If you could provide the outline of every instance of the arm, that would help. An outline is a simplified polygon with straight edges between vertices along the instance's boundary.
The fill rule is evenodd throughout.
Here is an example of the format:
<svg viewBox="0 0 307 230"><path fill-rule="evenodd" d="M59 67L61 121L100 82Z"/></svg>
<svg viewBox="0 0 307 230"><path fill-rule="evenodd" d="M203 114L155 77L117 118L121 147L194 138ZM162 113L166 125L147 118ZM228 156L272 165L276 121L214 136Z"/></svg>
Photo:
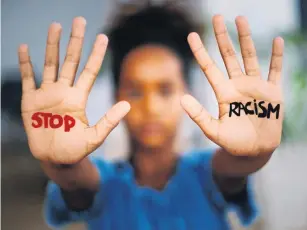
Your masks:
<svg viewBox="0 0 307 230"><path fill-rule="evenodd" d="M194 97L188 95L182 96L181 103L187 113L200 128L207 137L221 148L213 154L213 159L203 161L200 172L205 176L199 176L210 185L208 194L212 194L213 205L219 203L222 211L226 207L235 206L245 223L249 223L256 212L253 203L249 183L251 174L265 165L279 145L281 140L284 106L281 83L282 60L284 47L283 38L275 38L273 42L270 69L267 80L262 78L255 47L251 37L251 32L246 17L237 17L236 22L245 71L242 70L229 36L222 16L216 14L213 18L213 26L220 52L227 70L229 79L225 78L223 73L215 64L209 55L200 38L196 33L191 33L188 37L188 41L196 59L206 76L217 98L219 113L218 118L212 117L209 113Z"/></svg>
<svg viewBox="0 0 307 230"><path fill-rule="evenodd" d="M254 220L257 214L257 208L254 204L253 192L250 188L250 180L249 176L263 167L269 160L272 155L272 153L262 156L255 157L241 156L242 157L232 155L222 148L218 148L212 158L212 176L213 180L221 194L226 203L232 207L236 208L237 213L244 224L248 225Z"/></svg>
<svg viewBox="0 0 307 230"><path fill-rule="evenodd" d="M213 170L214 178L217 184L225 197L230 197L234 195L239 193L246 188L247 178L249 175L257 171L263 167L269 160L272 155L272 153L267 154L262 156L255 157L241 156L235 156L229 153L222 148L218 148L215 153L212 160L212 166Z"/></svg>
<svg viewBox="0 0 307 230"><path fill-rule="evenodd" d="M89 158L86 158L81 161L73 165L56 165L49 162L41 162L42 167L47 176L58 185L60 186L61 190L62 196L70 210L75 211L81 211L89 209L93 203L95 195L99 188L99 173L97 168L90 162Z"/></svg>
<svg viewBox="0 0 307 230"><path fill-rule="evenodd" d="M37 88L34 79L33 70L27 45L20 45L18 52L22 84L22 92L21 109L23 122L31 152L36 159L40 161L44 172L50 177L51 181L48 185L45 206L47 222L53 226L61 226L66 223L94 218L101 213L103 200L106 192L104 186L110 174L104 170L109 168L105 162L99 161L90 161L88 156L99 147L124 116L130 111L130 105L126 102L119 102L110 109L94 126L90 126L87 118L85 109L89 94L99 71L107 48L108 38L104 35L98 34L90 56L81 74L75 82L75 76L81 56L82 44L85 31L86 20L81 17L76 17L73 22L71 35L67 50L67 55L60 71L59 70L59 49L61 30L61 25L55 22L51 25L48 32L45 62L41 87Z"/></svg>
<svg viewBox="0 0 307 230"><path fill-rule="evenodd" d="M92 157L88 157L81 162L75 165L61 167L56 169L48 163L49 166L43 165L43 168L47 170L46 173L52 179L48 184L44 207L44 213L46 221L51 227L60 227L69 223L89 220L100 216L104 207L105 200L110 194L108 189L106 189L109 180L114 174L114 168L112 163L108 163L100 159Z"/></svg>
<svg viewBox="0 0 307 230"><path fill-rule="evenodd" d="M258 209L255 204L253 191L251 183L250 176L238 174L238 171L228 171L217 169L215 165L216 161L220 163L220 159L229 160L228 158L220 158L219 154L224 152L221 148L215 149L216 148L204 150L196 151L191 156L195 173L196 172L205 195L214 210L222 215L226 216L227 212L231 210L236 212L242 224L247 226L254 222L254 221L258 215ZM242 170L238 169L239 173ZM224 168L227 169L228 165ZM227 165L227 162L223 163Z"/></svg>

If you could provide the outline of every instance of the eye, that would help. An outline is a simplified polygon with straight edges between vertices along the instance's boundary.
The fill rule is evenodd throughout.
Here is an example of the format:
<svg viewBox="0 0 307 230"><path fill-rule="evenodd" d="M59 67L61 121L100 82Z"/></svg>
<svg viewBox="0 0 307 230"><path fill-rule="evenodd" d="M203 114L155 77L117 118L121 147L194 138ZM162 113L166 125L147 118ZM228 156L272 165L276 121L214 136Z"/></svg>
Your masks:
<svg viewBox="0 0 307 230"><path fill-rule="evenodd" d="M160 86L159 90L160 94L164 97L166 97L170 96L173 92L173 90L171 86L167 85L162 85L164 86Z"/></svg>
<svg viewBox="0 0 307 230"><path fill-rule="evenodd" d="M137 99L141 97L142 95L141 91L136 89L131 89L127 91L127 96L132 99Z"/></svg>

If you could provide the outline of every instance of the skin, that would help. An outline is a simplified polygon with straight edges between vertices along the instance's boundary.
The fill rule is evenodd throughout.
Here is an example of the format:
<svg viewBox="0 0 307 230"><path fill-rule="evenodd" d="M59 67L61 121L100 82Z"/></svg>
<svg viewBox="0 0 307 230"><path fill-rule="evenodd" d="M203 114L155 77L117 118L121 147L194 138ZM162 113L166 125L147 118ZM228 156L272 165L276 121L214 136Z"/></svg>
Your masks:
<svg viewBox="0 0 307 230"><path fill-rule="evenodd" d="M131 109L129 113L125 116L124 120L129 132L131 142L134 165L137 173L137 179L140 184L149 185L161 190L175 167L177 155L173 149L175 139L178 125L181 120L184 111L180 104L180 98L184 95L186 88L182 71L182 63L175 53L166 47L158 45L145 45L132 50L125 58L122 64L119 89L117 93L119 101L123 100L129 102Z"/></svg>
<svg viewBox="0 0 307 230"><path fill-rule="evenodd" d="M175 54L166 47L148 45L139 47L130 52L123 61L120 79L120 85L118 91L118 101L125 100L131 105L131 110L124 119L131 136L132 141L136 142L144 148L153 149L172 143L174 139L180 119L183 115L183 111L180 102L180 98L185 94L185 83L183 77L180 60Z"/></svg>
<svg viewBox="0 0 307 230"><path fill-rule="evenodd" d="M75 210L81 210L89 207L98 188L100 178L96 168L91 164L87 156L102 144L112 130L116 127L120 120L125 119L131 138L131 150L134 154L133 162L136 170L138 183L150 186L161 190L171 175L176 164L177 155L173 150L172 144L183 109L199 127L208 138L220 146L215 155L212 162L214 178L225 196L238 193L243 189L246 183L246 177L264 166L280 143L283 117L283 102L280 83L283 51L283 41L280 37L273 40L272 57L268 79L262 79L255 48L251 38L250 31L247 21L244 17L237 17L236 22L245 72L240 66L228 35L222 16L217 15L213 17L213 26L219 48L228 73L228 79L224 76L211 59L197 33L191 33L187 39L196 59L213 89L219 105L219 117L214 119L193 96L185 94L185 90L180 62L176 55L166 48L159 46L140 47L128 54L123 64L120 87L118 94L118 101L93 127L89 126L85 112L85 108L89 93L100 68L109 41L105 35L98 35L91 54L85 67L74 85L75 76L80 59L86 23L83 17L74 18L70 41L63 67L59 71L59 44L62 27L56 23L51 25L48 34L43 80L40 88L36 88L33 75L33 71L27 45L20 45L19 50L19 61L22 80L22 117L32 155L39 160L45 173L62 188L64 197L69 207ZM280 119L266 119L245 115L231 118L227 115L230 103L234 101L245 103L254 99L281 105ZM63 129L33 129L31 117L34 112L50 112L55 114L72 116L76 121L76 126L67 133ZM167 87L162 82L168 80Z"/></svg>

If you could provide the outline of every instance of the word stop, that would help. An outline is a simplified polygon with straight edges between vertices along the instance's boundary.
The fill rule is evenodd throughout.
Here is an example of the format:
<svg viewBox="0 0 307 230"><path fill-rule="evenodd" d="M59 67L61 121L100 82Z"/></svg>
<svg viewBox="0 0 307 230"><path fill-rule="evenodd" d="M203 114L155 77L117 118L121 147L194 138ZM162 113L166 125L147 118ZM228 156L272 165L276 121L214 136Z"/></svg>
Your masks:
<svg viewBox="0 0 307 230"><path fill-rule="evenodd" d="M44 124L44 128L50 128L48 127L55 129L60 128L64 123L64 130L65 132L69 132L71 128L73 128L75 125L75 119L72 117L68 115L65 115L63 118L61 115L49 113L39 112L37 112L32 115L32 120L36 122L32 122L32 127L37 128L39 128L43 126Z"/></svg>

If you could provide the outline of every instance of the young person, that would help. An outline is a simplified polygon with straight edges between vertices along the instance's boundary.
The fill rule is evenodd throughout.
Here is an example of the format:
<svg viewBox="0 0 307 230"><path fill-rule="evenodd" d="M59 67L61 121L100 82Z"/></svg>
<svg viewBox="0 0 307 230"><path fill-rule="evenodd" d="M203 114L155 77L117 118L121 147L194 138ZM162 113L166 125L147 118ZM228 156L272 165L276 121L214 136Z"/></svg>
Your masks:
<svg viewBox="0 0 307 230"><path fill-rule="evenodd" d="M230 229L225 214L232 208L236 210L244 225L249 225L255 218L257 213L249 186L249 176L264 166L280 143L282 127L283 108L280 82L283 50L283 40L277 37L273 43L271 64L268 80L262 79L247 19L237 16L236 21L245 71L241 69L221 15L213 16L213 25L218 45L229 75L229 80L222 74L208 54L193 26L182 12L151 6L132 15L122 18L108 33L112 55L112 68L116 92L115 97L118 102L107 112L95 126L89 127L85 112L87 98L101 65L107 47L108 39L106 35L98 35L89 59L79 78L74 82L80 58L85 28L85 18L79 17L74 19L70 41L64 63L58 74L61 26L55 23L50 26L47 42L45 67L41 87L36 89L27 45L19 46L19 56L23 90L22 103L22 117L32 153L40 162L44 171L52 181L48 184L45 208L46 221L49 225L55 227L78 221L85 221L90 229L143 229L190 229ZM174 151L174 140L184 110L208 138L217 144L219 148L193 152L182 155ZM110 163L88 156L102 143L121 120L126 123L130 139L130 160ZM189 70L194 56L216 94L219 107L219 119L214 119L192 96L187 94Z"/></svg>

